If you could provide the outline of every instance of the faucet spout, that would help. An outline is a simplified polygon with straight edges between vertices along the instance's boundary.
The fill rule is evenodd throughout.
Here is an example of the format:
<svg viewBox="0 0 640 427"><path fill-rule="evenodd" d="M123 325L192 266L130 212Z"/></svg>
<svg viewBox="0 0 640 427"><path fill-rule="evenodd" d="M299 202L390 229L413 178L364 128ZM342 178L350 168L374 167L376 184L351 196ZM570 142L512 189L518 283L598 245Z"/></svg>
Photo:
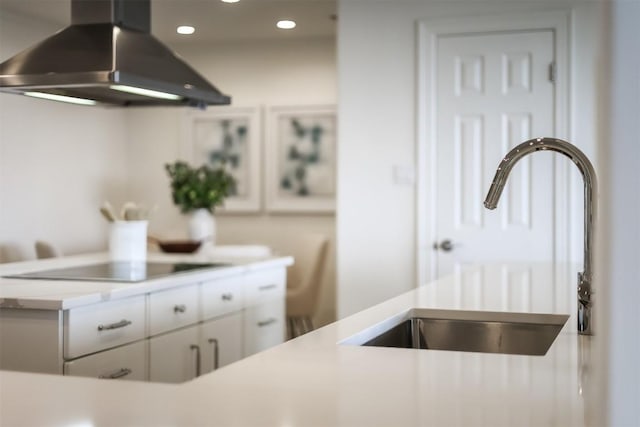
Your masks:
<svg viewBox="0 0 640 427"><path fill-rule="evenodd" d="M488 209L495 209L497 205L511 170L520 159L534 152L541 151L553 151L563 154L571 159L581 172L584 183L584 261L583 265L584 271L578 274L578 330L580 334L593 335L592 300L592 258L594 224L596 213L595 195L597 190L596 174L592 164L583 152L569 142L560 139L545 137L540 137L523 142L508 152L498 166L495 176L485 199L484 206Z"/></svg>

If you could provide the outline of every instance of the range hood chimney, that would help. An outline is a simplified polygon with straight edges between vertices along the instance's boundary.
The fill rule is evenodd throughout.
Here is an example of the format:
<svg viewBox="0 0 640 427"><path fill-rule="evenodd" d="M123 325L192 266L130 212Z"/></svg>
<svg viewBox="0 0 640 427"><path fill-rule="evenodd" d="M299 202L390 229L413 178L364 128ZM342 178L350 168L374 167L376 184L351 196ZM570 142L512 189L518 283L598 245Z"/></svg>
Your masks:
<svg viewBox="0 0 640 427"><path fill-rule="evenodd" d="M87 104L123 106L185 105L204 108L208 105L222 105L230 103L230 99L189 66L179 57L150 34L150 0L71 0L71 25L39 43L0 64L0 91Z"/></svg>

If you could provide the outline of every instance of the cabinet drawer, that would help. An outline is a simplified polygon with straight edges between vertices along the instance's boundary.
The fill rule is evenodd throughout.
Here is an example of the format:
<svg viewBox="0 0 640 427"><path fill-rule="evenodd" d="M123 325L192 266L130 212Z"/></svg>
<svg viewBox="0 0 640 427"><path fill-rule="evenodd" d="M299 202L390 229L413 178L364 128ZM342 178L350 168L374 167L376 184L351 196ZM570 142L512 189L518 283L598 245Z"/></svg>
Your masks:
<svg viewBox="0 0 640 427"><path fill-rule="evenodd" d="M245 312L244 332L245 342L245 357L284 342L285 336L285 305L284 300L280 299L271 301L262 305L250 307Z"/></svg>
<svg viewBox="0 0 640 427"><path fill-rule="evenodd" d="M152 293L149 297L149 304L150 334L154 335L193 324L198 322L198 285L191 285L174 289Z"/></svg>
<svg viewBox="0 0 640 427"><path fill-rule="evenodd" d="M201 285L202 307L202 319L208 319L232 312L241 310L243 307L243 282L241 277L233 277L205 282Z"/></svg>
<svg viewBox="0 0 640 427"><path fill-rule="evenodd" d="M283 298L286 291L286 270L282 268L273 269L254 272L244 276L246 291L245 297L246 305L249 306L263 303L270 300Z"/></svg>
<svg viewBox="0 0 640 427"><path fill-rule="evenodd" d="M113 379L134 380L145 381L147 378L146 370L147 348L147 341L141 341L91 355L70 361L64 363L64 375L93 377L96 378Z"/></svg>
<svg viewBox="0 0 640 427"><path fill-rule="evenodd" d="M105 302L71 309L64 312L64 359L70 359L142 339L145 333L145 296L139 296L121 300Z"/></svg>

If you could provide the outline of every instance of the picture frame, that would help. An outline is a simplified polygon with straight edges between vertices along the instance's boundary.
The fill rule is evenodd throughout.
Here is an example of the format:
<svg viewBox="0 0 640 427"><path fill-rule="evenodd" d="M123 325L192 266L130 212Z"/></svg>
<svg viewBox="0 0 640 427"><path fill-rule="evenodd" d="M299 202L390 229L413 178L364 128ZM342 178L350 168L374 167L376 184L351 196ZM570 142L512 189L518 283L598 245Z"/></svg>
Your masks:
<svg viewBox="0 0 640 427"><path fill-rule="evenodd" d="M236 192L225 199L223 206L217 207L215 213L256 213L261 211L261 140L262 136L261 121L261 111L259 107L221 107L215 106L203 111L190 111L187 115L184 132L183 156L196 167L205 164L216 167L225 162L227 169L236 180Z"/></svg>
<svg viewBox="0 0 640 427"><path fill-rule="evenodd" d="M265 150L266 148L266 207L269 212L294 213L335 213L336 179L336 148L337 122L335 105L316 105L314 106L270 106L267 112Z"/></svg>

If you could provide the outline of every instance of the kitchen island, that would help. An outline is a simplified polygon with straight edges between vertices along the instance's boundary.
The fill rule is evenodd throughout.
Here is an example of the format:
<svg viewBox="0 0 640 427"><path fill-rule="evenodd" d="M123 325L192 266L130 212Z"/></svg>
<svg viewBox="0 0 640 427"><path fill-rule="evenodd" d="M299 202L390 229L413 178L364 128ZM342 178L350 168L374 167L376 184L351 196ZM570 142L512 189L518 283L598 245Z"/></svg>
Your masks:
<svg viewBox="0 0 640 427"><path fill-rule="evenodd" d="M253 252L255 256L231 257L238 247L209 247L193 255L170 255L151 253L145 262L110 262L107 254L93 254L1 265L0 273L0 369L88 377L176 383L185 382L283 342L285 338L286 267L294 262L291 257L263 254L257 257L250 247L240 248L242 253Z"/></svg>
<svg viewBox="0 0 640 427"><path fill-rule="evenodd" d="M487 281L480 298L466 298L458 292L460 274L432 282L332 324L188 382L174 385L128 381L113 381L5 371L0 372L0 426L60 425L91 426L111 425L250 426L415 426L419 425L554 426L590 425L591 414L603 409L597 398L598 385L591 356L595 338L577 335L574 303L570 309L560 308L556 298L536 298L537 289L544 289L550 277L569 277L546 265L528 265L530 301L522 311L571 315L545 356L533 356L371 347L343 344L345 340L412 308L422 308L500 311L505 296L518 294L521 283L515 274L506 275L508 281ZM469 267L464 274L480 274L489 279L504 277L504 265ZM561 284L559 279L554 286L575 290L572 280Z"/></svg>

